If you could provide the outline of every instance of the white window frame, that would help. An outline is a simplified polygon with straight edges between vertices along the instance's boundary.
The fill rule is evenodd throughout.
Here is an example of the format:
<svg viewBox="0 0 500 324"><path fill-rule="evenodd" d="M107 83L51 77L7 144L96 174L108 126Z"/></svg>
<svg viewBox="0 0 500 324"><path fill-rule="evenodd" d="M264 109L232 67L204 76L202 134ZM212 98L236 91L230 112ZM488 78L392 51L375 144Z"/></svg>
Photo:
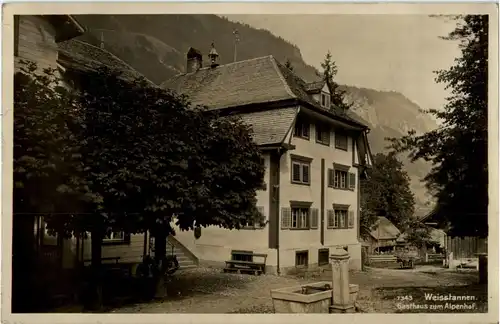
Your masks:
<svg viewBox="0 0 500 324"><path fill-rule="evenodd" d="M333 228L343 229L347 229L348 227L348 220L349 214L348 209L344 208L335 208L334 211L334 226Z"/></svg>
<svg viewBox="0 0 500 324"><path fill-rule="evenodd" d="M291 174L291 183L310 185L311 181L311 164L310 162L306 162L294 160L292 160L291 165L292 163ZM299 167L299 180L294 179L294 165L298 165ZM307 181L304 181L304 167L308 167L308 177Z"/></svg>
<svg viewBox="0 0 500 324"><path fill-rule="evenodd" d="M348 185L347 181L348 173L347 171L339 170L335 169L334 172L334 180L333 187L339 189L348 189Z"/></svg>
<svg viewBox="0 0 500 324"><path fill-rule="evenodd" d="M311 212L310 208L298 207L291 207L291 223L290 228L295 229L310 229L310 218Z"/></svg>

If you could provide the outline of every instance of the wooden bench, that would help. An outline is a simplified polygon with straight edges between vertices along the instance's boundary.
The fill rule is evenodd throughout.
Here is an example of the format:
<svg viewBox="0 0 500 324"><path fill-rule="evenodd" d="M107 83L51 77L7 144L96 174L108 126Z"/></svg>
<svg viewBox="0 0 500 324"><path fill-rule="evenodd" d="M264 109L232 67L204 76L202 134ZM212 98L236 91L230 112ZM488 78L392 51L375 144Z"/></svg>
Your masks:
<svg viewBox="0 0 500 324"><path fill-rule="evenodd" d="M267 254L254 253L249 251L231 251L231 260L225 262L226 266L223 271L226 272L247 273L250 274L259 275L265 272L265 268L266 264ZM261 262L255 262L253 258L261 258L264 260ZM248 260L238 260L242 258L247 259Z"/></svg>

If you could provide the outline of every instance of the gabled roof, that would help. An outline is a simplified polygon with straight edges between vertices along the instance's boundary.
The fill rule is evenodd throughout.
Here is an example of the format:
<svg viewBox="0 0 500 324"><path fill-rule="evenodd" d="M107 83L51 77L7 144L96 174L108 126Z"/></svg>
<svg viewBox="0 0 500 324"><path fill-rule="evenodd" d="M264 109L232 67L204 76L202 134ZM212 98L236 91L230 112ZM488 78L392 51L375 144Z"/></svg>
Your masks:
<svg viewBox="0 0 500 324"><path fill-rule="evenodd" d="M268 145L280 143L283 143L287 135L290 130L298 111L299 107L289 107L285 108L275 109L243 114L239 115L244 122L252 127L253 132L252 136L257 145Z"/></svg>
<svg viewBox="0 0 500 324"><path fill-rule="evenodd" d="M373 238L381 240L396 239L400 236L401 232L392 222L385 217L379 216L370 233Z"/></svg>
<svg viewBox="0 0 500 324"><path fill-rule="evenodd" d="M65 68L80 71L95 71L102 67L107 67L114 71L121 72L124 79L134 80L139 78L143 78L145 77L129 65L111 53L106 50L78 40L73 39L58 44L59 50L58 63ZM153 85L155 84L148 80L146 80Z"/></svg>
<svg viewBox="0 0 500 324"><path fill-rule="evenodd" d="M222 65L215 68L205 67L193 72L179 75L161 84L161 88L168 88L189 96L193 105L203 105L213 109L220 109L251 104L266 102L272 102L296 98L291 90L286 84L283 78L280 74L274 59L270 56L266 56L248 60Z"/></svg>
<svg viewBox="0 0 500 324"><path fill-rule="evenodd" d="M307 83L290 70L278 62L273 55L261 57L222 65L215 68L205 67L190 73L181 74L161 84L161 88L167 88L189 96L193 105L203 105L211 109L222 109L238 107L249 105L295 100L330 117L350 124L362 129L367 128L366 124L348 114L330 111L324 108L309 95Z"/></svg>
<svg viewBox="0 0 500 324"><path fill-rule="evenodd" d="M305 88L308 93L319 93L324 87L326 82L323 80L319 80L321 81L318 81L307 83Z"/></svg>

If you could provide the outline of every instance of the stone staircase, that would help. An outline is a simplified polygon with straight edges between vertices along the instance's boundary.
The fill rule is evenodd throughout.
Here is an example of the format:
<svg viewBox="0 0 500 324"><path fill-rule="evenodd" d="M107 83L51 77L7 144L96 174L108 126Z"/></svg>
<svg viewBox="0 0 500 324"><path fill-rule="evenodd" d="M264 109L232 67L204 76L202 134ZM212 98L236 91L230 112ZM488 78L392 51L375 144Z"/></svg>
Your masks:
<svg viewBox="0 0 500 324"><path fill-rule="evenodd" d="M198 260L194 254L192 253L178 241L178 240L169 235L167 243L167 255L173 252L176 256L179 263L180 270L194 268L198 266Z"/></svg>

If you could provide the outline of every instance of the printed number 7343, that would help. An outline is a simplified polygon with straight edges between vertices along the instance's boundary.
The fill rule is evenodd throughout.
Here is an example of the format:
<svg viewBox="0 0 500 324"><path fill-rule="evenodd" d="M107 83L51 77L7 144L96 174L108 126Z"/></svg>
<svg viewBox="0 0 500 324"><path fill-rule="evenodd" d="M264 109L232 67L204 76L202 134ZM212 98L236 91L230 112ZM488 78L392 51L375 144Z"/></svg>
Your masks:
<svg viewBox="0 0 500 324"><path fill-rule="evenodd" d="M413 299L411 295L406 295L404 296L397 296L397 300L400 301L412 301Z"/></svg>

